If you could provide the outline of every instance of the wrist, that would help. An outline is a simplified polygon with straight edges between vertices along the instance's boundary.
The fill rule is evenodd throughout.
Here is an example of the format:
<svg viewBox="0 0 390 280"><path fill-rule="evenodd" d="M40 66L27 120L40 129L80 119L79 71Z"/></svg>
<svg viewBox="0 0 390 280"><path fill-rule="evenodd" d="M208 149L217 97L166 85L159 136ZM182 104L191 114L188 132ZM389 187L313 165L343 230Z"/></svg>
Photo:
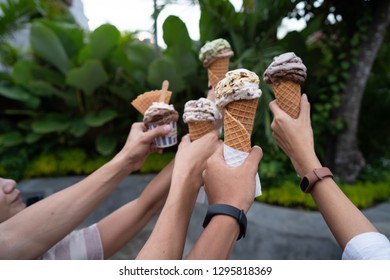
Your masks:
<svg viewBox="0 0 390 280"><path fill-rule="evenodd" d="M136 170L134 162L125 152L121 151L111 160L117 165L117 166L126 172L130 174Z"/></svg>
<svg viewBox="0 0 390 280"><path fill-rule="evenodd" d="M232 206L236 208L241 209L243 210L245 214L248 212L253 203L253 201L252 199L245 202L242 200L238 201L238 200L225 199L221 199L215 200L210 199L210 205L213 204L223 204Z"/></svg>
<svg viewBox="0 0 390 280"><path fill-rule="evenodd" d="M172 180L174 181L181 182L187 186L193 188L194 188L198 191L203 183L202 179L202 175L192 171L190 169L184 168L183 169L179 168L178 169L174 169L172 176Z"/></svg>
<svg viewBox="0 0 390 280"><path fill-rule="evenodd" d="M235 219L239 226L240 230L237 240L242 239L240 238L245 237L247 225L247 219L245 214L243 210L230 205L224 204L210 204L206 216L203 223L203 227L205 228L215 216L223 215L231 217Z"/></svg>
<svg viewBox="0 0 390 280"><path fill-rule="evenodd" d="M322 166L321 162L319 160L316 155L312 156L309 156L300 160L296 165L297 165L296 168L295 168L300 178L302 178L308 173L317 168L321 168Z"/></svg>

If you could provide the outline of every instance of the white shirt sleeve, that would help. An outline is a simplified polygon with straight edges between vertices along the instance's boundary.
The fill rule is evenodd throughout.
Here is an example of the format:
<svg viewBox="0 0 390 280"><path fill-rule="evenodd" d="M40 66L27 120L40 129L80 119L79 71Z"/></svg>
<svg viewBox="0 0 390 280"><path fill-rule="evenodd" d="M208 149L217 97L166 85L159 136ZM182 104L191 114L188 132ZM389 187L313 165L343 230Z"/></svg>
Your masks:
<svg viewBox="0 0 390 280"><path fill-rule="evenodd" d="M366 232L358 235L352 238L347 244L344 250L342 257L343 260L390 260L390 242L386 236L380 233L376 232Z"/></svg>
<svg viewBox="0 0 390 280"><path fill-rule="evenodd" d="M102 244L99 231L96 223L88 227L78 230L72 232L46 252L40 259L47 260L102 260L104 257Z"/></svg>

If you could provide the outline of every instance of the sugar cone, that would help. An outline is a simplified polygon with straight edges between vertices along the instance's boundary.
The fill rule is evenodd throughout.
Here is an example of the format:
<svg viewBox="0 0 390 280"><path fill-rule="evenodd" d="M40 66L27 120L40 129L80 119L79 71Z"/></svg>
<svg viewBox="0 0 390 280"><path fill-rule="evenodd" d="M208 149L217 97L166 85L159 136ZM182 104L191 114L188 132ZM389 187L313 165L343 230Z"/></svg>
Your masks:
<svg viewBox="0 0 390 280"><path fill-rule="evenodd" d="M277 103L279 107L293 118L298 118L300 110L301 89L300 85L291 81L284 81L278 84L272 84Z"/></svg>
<svg viewBox="0 0 390 280"><path fill-rule="evenodd" d="M159 102L159 101L161 90L155 90L147 92L146 92L140 95L134 100L131 103L133 107L143 115L144 115L145 111L151 106L153 102ZM165 96L164 103L169 104L172 92L171 91L167 91Z"/></svg>
<svg viewBox="0 0 390 280"><path fill-rule="evenodd" d="M191 141L194 141L200 138L204 135L213 130L214 128L214 122L210 121L203 121L199 122L189 122L188 124L190 137Z"/></svg>
<svg viewBox="0 0 390 280"><path fill-rule="evenodd" d="M225 58L220 58L215 61L211 64L209 65L208 70L208 77L209 81L212 86L212 88L215 88L218 82L224 78L226 73L228 72L230 58L228 57L223 57Z"/></svg>
<svg viewBox="0 0 390 280"><path fill-rule="evenodd" d="M244 126L236 119L230 114L228 110L225 109L224 118L224 143L228 146L234 149L245 152L250 152L251 148L251 142L250 135Z"/></svg>
<svg viewBox="0 0 390 280"><path fill-rule="evenodd" d="M258 98L253 99L245 100L239 100L232 102L229 103L225 108L225 113L227 109L232 117L238 120L245 128L248 132L250 136L251 135L253 130L254 121L256 113L258 101Z"/></svg>

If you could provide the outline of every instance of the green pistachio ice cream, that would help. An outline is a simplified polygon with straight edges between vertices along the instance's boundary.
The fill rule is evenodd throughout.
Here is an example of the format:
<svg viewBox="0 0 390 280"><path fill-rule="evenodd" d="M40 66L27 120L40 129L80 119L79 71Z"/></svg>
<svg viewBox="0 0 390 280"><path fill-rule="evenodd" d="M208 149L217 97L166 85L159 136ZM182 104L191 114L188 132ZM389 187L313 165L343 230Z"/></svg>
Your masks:
<svg viewBox="0 0 390 280"><path fill-rule="evenodd" d="M201 61L206 68L216 60L219 58L230 57L234 54L228 41L225 40L220 38L207 43L200 49L199 56L200 61Z"/></svg>

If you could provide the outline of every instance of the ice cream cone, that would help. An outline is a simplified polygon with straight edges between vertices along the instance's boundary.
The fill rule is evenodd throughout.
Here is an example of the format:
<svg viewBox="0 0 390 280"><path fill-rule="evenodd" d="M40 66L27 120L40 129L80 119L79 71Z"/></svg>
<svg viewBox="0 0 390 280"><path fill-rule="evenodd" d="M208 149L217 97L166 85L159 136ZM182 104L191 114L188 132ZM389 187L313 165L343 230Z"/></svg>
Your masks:
<svg viewBox="0 0 390 280"><path fill-rule="evenodd" d="M279 107L293 118L298 118L300 110L301 88L301 86L297 83L287 80L288 81L283 81L278 84L272 84L273 89L276 99L276 101Z"/></svg>
<svg viewBox="0 0 390 280"><path fill-rule="evenodd" d="M229 68L229 65L230 57L222 57L224 58L219 58L215 60L212 64L209 65L208 70L208 77L209 81L212 86L212 88L215 88L218 82L224 78Z"/></svg>
<svg viewBox="0 0 390 280"><path fill-rule="evenodd" d="M238 100L230 103L226 105L225 110L225 112L228 111L232 117L238 120L245 128L248 132L250 136L251 135L253 130L254 121L256 113L258 101L258 97L254 99L244 100Z"/></svg>
<svg viewBox="0 0 390 280"><path fill-rule="evenodd" d="M147 92L146 92L140 95L134 100L131 103L133 107L143 115L144 115L145 111L151 106L153 102L158 102L160 97L161 90L155 90ZM172 92L171 91L167 91L165 96L164 103L169 104Z"/></svg>
<svg viewBox="0 0 390 280"><path fill-rule="evenodd" d="M251 146L251 142L250 135L244 126L236 119L230 114L228 110L225 110L224 117L224 143L228 146L234 149L244 152L250 152Z"/></svg>
<svg viewBox="0 0 390 280"><path fill-rule="evenodd" d="M204 135L213 130L214 128L214 123L210 121L203 121L201 122L188 122L189 132L191 141L194 141L200 138Z"/></svg>

